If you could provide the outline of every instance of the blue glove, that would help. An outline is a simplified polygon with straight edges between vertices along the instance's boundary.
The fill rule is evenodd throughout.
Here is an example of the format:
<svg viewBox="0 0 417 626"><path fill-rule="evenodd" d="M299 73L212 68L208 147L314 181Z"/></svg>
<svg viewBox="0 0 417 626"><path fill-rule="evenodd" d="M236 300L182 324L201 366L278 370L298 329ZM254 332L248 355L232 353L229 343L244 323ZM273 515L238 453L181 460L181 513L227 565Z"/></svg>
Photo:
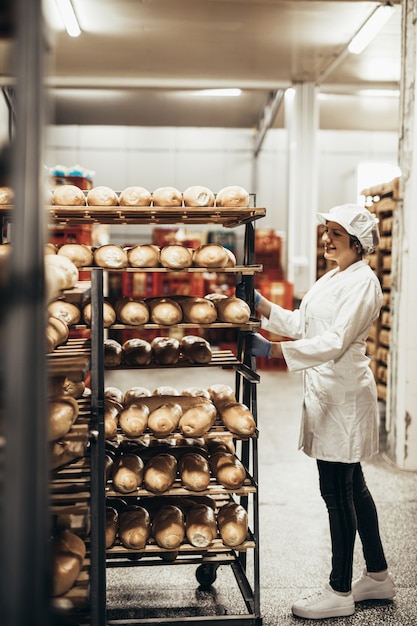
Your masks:
<svg viewBox="0 0 417 626"><path fill-rule="evenodd" d="M252 333L248 339L249 343L249 349L252 356L259 357L265 357L270 358L270 355L272 342L268 340L258 333Z"/></svg>
<svg viewBox="0 0 417 626"><path fill-rule="evenodd" d="M261 294L259 291L255 289L254 292L254 305L256 309L259 306L262 295Z"/></svg>
<svg viewBox="0 0 417 626"><path fill-rule="evenodd" d="M245 301L246 301L246 294L245 283L241 282L236 285L235 293L237 297ZM255 290L254 291L254 305L256 309L259 305L261 299L261 295L259 291Z"/></svg>

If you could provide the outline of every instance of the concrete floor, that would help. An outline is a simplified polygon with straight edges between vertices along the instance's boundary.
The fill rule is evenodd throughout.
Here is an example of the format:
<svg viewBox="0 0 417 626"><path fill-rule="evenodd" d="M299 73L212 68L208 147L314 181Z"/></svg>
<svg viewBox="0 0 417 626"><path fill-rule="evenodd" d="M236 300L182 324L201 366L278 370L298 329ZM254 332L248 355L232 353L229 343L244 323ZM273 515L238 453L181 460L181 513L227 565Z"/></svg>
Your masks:
<svg viewBox="0 0 417 626"><path fill-rule="evenodd" d="M261 381L258 386L260 518L260 597L263 626L282 626L311 622L291 616L291 605L300 595L320 588L328 579L330 567L330 550L327 514L319 493L315 461L297 450L301 405L301 380L299 375L279 370L260 371ZM393 602L365 602L357 604L354 616L312 622L316 624L336 624L340 626L416 626L417 620L417 473L398 470L387 461L382 450L380 455L363 464L366 479L378 509L382 537L389 566L396 583L397 595ZM205 623L216 623L216 616L245 614L246 610L230 567L220 565L215 583L209 591L199 590L195 575L195 566L173 566L110 568L107 577L108 619L120 619L123 610L123 618L150 619L149 623L159 623L165 619L195 617ZM106 375L106 385L115 385L124 391L134 385L143 385L151 389L163 384L172 385L179 389L192 385L206 387L219 382L234 385L234 374L210 367L191 370L167 369L132 373L128 379L126 373L110 372ZM363 564L359 539L355 549L354 576L361 574Z"/></svg>

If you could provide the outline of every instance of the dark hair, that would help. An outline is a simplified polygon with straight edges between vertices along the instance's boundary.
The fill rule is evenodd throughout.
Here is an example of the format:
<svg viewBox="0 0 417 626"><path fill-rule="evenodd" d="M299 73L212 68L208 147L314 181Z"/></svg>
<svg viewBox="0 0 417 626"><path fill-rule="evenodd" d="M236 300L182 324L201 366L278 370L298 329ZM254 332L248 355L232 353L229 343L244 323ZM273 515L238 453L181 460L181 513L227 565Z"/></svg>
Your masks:
<svg viewBox="0 0 417 626"><path fill-rule="evenodd" d="M350 235L350 247L356 246L358 251L358 255L359 253L361 256L365 254L362 244L356 236Z"/></svg>

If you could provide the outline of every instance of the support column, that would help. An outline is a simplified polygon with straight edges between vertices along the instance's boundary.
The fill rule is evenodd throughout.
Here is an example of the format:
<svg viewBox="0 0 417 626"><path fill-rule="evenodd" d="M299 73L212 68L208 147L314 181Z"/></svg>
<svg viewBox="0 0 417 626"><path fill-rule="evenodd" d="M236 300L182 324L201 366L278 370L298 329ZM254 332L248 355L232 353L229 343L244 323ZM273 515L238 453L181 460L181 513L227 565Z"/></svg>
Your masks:
<svg viewBox="0 0 417 626"><path fill-rule="evenodd" d="M288 280L294 284L294 294L301 297L313 283L316 277L316 216L318 200L317 184L318 178L318 166L317 143L318 119L317 86L312 83L301 83L295 85L293 89L287 90L285 97L286 126L288 133L288 170L289 174L288 189L288 239L287 256Z"/></svg>
<svg viewBox="0 0 417 626"><path fill-rule="evenodd" d="M417 351L417 300L416 281L417 253L417 102L416 94L417 68L417 0L404 0L402 4L402 61L399 156L399 162L402 173L400 191L401 200L394 216L392 263L392 324L390 354L390 378L388 388L387 416L390 429L387 440L387 454L395 464L403 468L417 469L417 396L416 373Z"/></svg>

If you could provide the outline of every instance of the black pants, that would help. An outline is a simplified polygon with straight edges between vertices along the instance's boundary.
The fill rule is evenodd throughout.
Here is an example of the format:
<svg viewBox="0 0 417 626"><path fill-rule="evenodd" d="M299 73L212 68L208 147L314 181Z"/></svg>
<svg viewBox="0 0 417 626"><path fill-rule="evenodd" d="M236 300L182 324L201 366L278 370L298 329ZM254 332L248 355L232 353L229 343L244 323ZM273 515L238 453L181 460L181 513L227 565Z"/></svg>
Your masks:
<svg viewBox="0 0 417 626"><path fill-rule="evenodd" d="M317 460L321 494L326 504L329 516L330 530L332 549L332 570L330 576L330 585L335 591L346 592L351 590L354 545L357 530L361 540L366 566L368 572L378 572L387 568L385 557L380 537L377 511L372 497L365 482L360 463L347 464Z"/></svg>

